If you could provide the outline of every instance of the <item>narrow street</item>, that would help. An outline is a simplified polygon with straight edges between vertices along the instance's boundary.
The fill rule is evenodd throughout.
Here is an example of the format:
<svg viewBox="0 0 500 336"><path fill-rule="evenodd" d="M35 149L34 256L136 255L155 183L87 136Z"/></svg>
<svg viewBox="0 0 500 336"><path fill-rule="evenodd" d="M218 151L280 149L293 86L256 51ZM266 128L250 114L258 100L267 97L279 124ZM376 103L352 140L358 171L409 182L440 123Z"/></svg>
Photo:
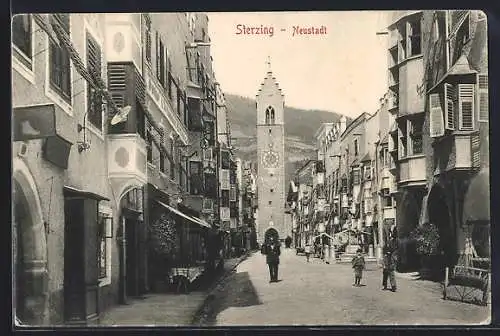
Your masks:
<svg viewBox="0 0 500 336"><path fill-rule="evenodd" d="M405 325L468 324L487 323L490 308L448 300L442 300L440 284L419 280L413 280L397 277L398 289L396 293L381 290L381 272L375 264L367 266L362 282L363 287L352 287L352 270L348 264L326 264L317 259L311 259L309 264L303 255L296 256L294 249L284 249L281 258L278 283L269 283L268 271L264 256L259 253L255 253L237 267L236 271L226 279L224 284L215 295L209 307L205 308L205 316L197 323L202 326L259 325L376 325L392 324Z"/></svg>

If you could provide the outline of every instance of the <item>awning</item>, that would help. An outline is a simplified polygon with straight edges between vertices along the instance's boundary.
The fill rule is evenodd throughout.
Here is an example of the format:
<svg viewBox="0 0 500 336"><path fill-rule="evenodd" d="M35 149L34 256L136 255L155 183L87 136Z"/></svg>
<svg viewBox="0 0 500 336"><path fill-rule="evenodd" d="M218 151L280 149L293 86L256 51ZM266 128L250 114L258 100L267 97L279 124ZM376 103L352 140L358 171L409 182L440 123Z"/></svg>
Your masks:
<svg viewBox="0 0 500 336"><path fill-rule="evenodd" d="M85 198L90 199L94 199L100 201L104 200L109 201L110 201L110 199L92 192L82 190L69 186L64 186L63 191L64 195L67 197Z"/></svg>
<svg viewBox="0 0 500 336"><path fill-rule="evenodd" d="M464 223L471 221L490 221L490 192L489 169L482 169L477 175L473 177L470 183L464 199L463 216Z"/></svg>
<svg viewBox="0 0 500 336"><path fill-rule="evenodd" d="M183 218L188 220L196 224L209 228L211 228L211 226L209 224L202 220L198 218L196 218L189 216L174 208L164 203L157 200L156 202L157 202L168 210L174 213L179 216L183 217Z"/></svg>

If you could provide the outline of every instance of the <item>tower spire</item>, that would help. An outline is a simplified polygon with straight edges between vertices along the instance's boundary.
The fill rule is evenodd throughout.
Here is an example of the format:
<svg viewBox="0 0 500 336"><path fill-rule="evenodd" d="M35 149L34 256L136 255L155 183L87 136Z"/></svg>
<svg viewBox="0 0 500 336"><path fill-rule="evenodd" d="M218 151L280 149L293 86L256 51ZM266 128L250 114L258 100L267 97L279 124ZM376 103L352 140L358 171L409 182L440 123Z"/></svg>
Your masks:
<svg viewBox="0 0 500 336"><path fill-rule="evenodd" d="M266 62L267 68L267 72L269 73L273 72L271 70L271 61L270 56L267 56L267 60Z"/></svg>

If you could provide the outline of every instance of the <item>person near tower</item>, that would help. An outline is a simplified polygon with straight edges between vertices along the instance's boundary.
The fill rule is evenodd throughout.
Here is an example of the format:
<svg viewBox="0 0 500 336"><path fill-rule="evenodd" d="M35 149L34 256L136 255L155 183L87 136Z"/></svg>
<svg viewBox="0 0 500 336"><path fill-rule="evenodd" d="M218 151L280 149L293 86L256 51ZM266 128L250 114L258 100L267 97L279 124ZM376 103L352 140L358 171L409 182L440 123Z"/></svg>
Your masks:
<svg viewBox="0 0 500 336"><path fill-rule="evenodd" d="M279 257L281 252L280 249L280 245L278 241L277 242L274 236L269 237L269 241L264 243L264 245L262 249L262 253L266 255L266 261L268 265L269 269L270 277L270 283L278 282L278 277Z"/></svg>

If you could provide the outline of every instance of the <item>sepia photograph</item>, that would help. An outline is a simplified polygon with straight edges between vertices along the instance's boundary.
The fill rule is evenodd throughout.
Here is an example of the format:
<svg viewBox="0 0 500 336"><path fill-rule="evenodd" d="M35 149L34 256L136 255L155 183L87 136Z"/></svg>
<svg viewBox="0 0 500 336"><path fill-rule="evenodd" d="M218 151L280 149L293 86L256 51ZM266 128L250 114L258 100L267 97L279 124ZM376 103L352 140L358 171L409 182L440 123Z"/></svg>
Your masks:
<svg viewBox="0 0 500 336"><path fill-rule="evenodd" d="M491 258L488 51L487 15L481 10L394 10L380 11L73 13L24 13L11 17L12 164L12 324L15 329L38 327L95 327L372 326L487 325L491 323Z"/></svg>

